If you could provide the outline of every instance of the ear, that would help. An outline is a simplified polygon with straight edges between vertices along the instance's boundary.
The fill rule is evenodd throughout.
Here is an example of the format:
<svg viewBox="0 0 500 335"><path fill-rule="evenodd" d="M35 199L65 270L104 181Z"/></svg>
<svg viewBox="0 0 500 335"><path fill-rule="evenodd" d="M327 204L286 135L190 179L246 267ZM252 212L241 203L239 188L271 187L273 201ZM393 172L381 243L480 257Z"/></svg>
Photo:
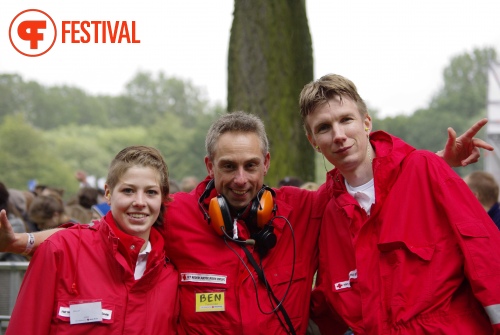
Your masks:
<svg viewBox="0 0 500 335"><path fill-rule="evenodd" d="M111 205L111 200L110 202L111 196L111 190L107 184L105 184L104 187L104 191L105 191L104 195L106 199L107 204L110 205Z"/></svg>
<svg viewBox="0 0 500 335"><path fill-rule="evenodd" d="M265 157L264 164L264 175L267 175L268 171L270 167L270 153L268 152Z"/></svg>
<svg viewBox="0 0 500 335"><path fill-rule="evenodd" d="M209 158L208 156L205 156L205 159L204 159L208 175L211 177L209 178L214 178L214 172L213 167L214 167L213 163Z"/></svg>
<svg viewBox="0 0 500 335"><path fill-rule="evenodd" d="M317 144L314 138L311 134L307 133L307 138L309 142L315 151L319 150L315 147L317 147Z"/></svg>
<svg viewBox="0 0 500 335"><path fill-rule="evenodd" d="M474 196L479 200L481 199L479 199L480 197L478 192L473 192Z"/></svg>
<svg viewBox="0 0 500 335"><path fill-rule="evenodd" d="M364 120L364 127L367 128L368 128L367 133L370 133L372 130L372 120L370 115L368 114L366 114Z"/></svg>

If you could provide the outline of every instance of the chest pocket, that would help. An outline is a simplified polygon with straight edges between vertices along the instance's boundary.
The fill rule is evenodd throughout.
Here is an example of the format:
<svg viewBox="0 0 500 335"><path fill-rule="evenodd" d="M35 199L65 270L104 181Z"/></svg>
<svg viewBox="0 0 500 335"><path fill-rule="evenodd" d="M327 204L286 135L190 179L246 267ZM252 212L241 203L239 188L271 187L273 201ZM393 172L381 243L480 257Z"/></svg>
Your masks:
<svg viewBox="0 0 500 335"><path fill-rule="evenodd" d="M306 270L302 261L297 261L294 267L290 264L288 265L284 265L268 269L264 269L266 277L269 283L272 287L274 293L278 298L282 296L286 293L287 289L292 290L292 288L297 287L298 288L303 286L307 276ZM299 302L300 305L303 302Z"/></svg>
<svg viewBox="0 0 500 335"><path fill-rule="evenodd" d="M293 269L291 264L278 266L264 270L266 278L269 283L276 298L280 301L284 298L283 305L294 327L298 334L303 326L302 319L305 313L304 306L309 306L310 293L312 289L312 283L307 281L307 270L302 261L297 261ZM273 334L282 333L284 329L282 322L275 317L264 318L259 327L259 332L264 333ZM267 309L272 309L269 305L269 294L264 290L260 290L259 295L261 302ZM277 313L283 321L282 313L279 309Z"/></svg>
<svg viewBox="0 0 500 335"><path fill-rule="evenodd" d="M421 246L415 246L402 241L392 241L394 242L379 243L378 248L380 252L379 265L383 300L386 306L408 305L418 302L427 302L431 300L433 270L432 261L435 250L435 245Z"/></svg>
<svg viewBox="0 0 500 335"><path fill-rule="evenodd" d="M102 322L97 322L74 324L70 324L69 309L70 311L70 304L68 300L59 300L56 308L54 311L54 320L52 323L51 328L56 328L58 331L51 331L51 333L64 334L81 333L104 334L120 334L123 325L122 321L124 310L123 306L118 305L105 301L101 301L102 309ZM79 299L79 303L94 302L97 300L93 299L88 301Z"/></svg>
<svg viewBox="0 0 500 335"><path fill-rule="evenodd" d="M230 288L233 284L233 280L228 273L219 271L212 271L205 269L187 271L179 270L179 293L181 309L180 314L182 325L187 328L196 333L196 329L201 332L206 327L222 332L225 330L230 330L233 326L231 320L237 320L236 316L231 319L231 313L235 313L228 307L233 306L237 306L237 301L234 292Z"/></svg>
<svg viewBox="0 0 500 335"><path fill-rule="evenodd" d="M498 275L500 272L500 260L496 257L491 257L497 253L493 250L494 246L488 241L490 237L486 229L481 226L481 223L458 223L456 226L461 237L464 242L465 248L464 253L466 253L470 262L471 266L479 277L494 275Z"/></svg>

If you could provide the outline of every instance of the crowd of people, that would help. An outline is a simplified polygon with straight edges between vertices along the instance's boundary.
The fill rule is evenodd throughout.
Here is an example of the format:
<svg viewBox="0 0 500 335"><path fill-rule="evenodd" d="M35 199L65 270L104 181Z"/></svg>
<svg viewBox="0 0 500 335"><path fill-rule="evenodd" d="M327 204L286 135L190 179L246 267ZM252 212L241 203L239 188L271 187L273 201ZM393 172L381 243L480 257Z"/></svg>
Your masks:
<svg viewBox="0 0 500 335"><path fill-rule="evenodd" d="M148 147L128 147L117 154L110 167L103 197L110 210L100 219L84 225L71 223L36 233L15 232L5 210L0 211L0 251L33 255L6 334L54 334L115 333L180 334L305 334L310 330L309 312L323 334L426 334L474 334L500 334L500 233L465 183L448 166L463 166L478 160L478 146L491 150L491 146L473 137L486 121L482 119L458 139L451 128L445 150L437 154L415 149L390 134L372 131L372 121L353 83L341 76L329 75L305 86L301 94L301 116L311 145L335 166L320 187L285 177L280 188L271 188L263 182L272 162L264 123L255 115L239 112L224 114L212 124L207 132L205 164L208 176L189 190L171 194L166 164L156 149ZM46 292L36 292L40 276L47 276L51 289Z"/></svg>
<svg viewBox="0 0 500 335"><path fill-rule="evenodd" d="M104 188L92 186L85 180L87 175L84 171L79 170L75 173L76 181L81 185L77 193L64 200L66 192L63 188L38 184L31 190L20 190L8 187L0 180L0 209L5 209L15 232L35 232L55 228L67 222L80 223L84 224L102 218L110 209L104 195ZM188 192L194 188L193 183L198 181L193 175L182 179L182 188L171 187L171 194L181 191ZM176 185L177 181L169 179L169 185Z"/></svg>

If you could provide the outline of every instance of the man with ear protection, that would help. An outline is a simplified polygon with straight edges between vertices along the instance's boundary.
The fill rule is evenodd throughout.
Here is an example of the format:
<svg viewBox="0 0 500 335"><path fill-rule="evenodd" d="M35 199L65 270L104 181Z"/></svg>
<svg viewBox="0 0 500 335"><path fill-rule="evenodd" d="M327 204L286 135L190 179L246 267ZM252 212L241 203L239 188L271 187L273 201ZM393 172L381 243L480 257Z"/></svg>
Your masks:
<svg viewBox="0 0 500 335"><path fill-rule="evenodd" d="M188 334L305 334L308 322L309 301L314 272L317 266L317 238L324 204L319 193L288 186L274 190L264 186L264 178L270 167L270 157L268 140L262 121L256 116L240 112L225 114L212 124L206 138L207 155L204 160L209 176L190 193L174 194L175 200L168 205L165 233L168 238L167 253L180 272L179 293L181 303L180 332Z"/></svg>
<svg viewBox="0 0 500 335"><path fill-rule="evenodd" d="M173 195L174 200L168 204L164 224L167 254L179 272L179 292L181 305L180 334L305 334L308 321L311 287L318 260L317 243L321 218L326 200L321 189L315 192L289 187L273 190L264 187L264 178L270 167L269 146L263 123L258 117L240 112L223 115L211 126L206 137L207 156L205 160L208 176L190 193L177 193ZM25 234L15 235L9 228L8 221L0 214L0 250L22 253L28 244ZM35 234L36 240L29 244L30 249L36 247L52 230ZM451 154L455 159L465 152L468 156L473 148L462 146L463 152ZM459 139L469 144L476 130Z"/></svg>

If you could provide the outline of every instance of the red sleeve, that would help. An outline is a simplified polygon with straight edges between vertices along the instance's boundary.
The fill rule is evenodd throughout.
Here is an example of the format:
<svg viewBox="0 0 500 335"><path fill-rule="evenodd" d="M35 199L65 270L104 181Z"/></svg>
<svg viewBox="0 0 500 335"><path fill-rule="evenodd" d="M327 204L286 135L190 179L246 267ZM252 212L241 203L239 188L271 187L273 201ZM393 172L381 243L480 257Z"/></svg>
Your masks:
<svg viewBox="0 0 500 335"><path fill-rule="evenodd" d="M485 310L489 317L495 334L500 335L500 232L494 223L473 195L460 180L448 180L446 184L447 188L443 193L452 199L458 199L462 203L469 204L460 208L445 207L448 216L453 224L453 229L455 233L464 257L464 271L474 294Z"/></svg>
<svg viewBox="0 0 500 335"><path fill-rule="evenodd" d="M25 274L7 330L6 335L22 334L41 335L49 334L51 321L54 308L56 291L55 290L58 273L57 259L60 253L50 241L44 241L36 251L31 261Z"/></svg>

